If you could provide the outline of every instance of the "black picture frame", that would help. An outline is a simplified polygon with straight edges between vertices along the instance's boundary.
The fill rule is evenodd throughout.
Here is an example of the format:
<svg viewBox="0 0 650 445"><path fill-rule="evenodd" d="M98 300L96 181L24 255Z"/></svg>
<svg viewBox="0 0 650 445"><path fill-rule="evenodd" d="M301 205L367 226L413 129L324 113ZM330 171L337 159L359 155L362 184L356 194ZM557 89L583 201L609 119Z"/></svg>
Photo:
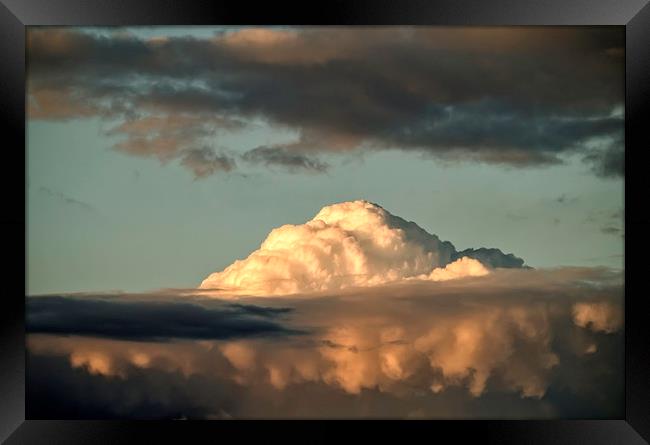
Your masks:
<svg viewBox="0 0 650 445"><path fill-rule="evenodd" d="M650 440L650 342L643 280L647 274L643 259L650 246L650 220L642 211L650 188L646 171L650 138L644 117L650 106L650 7L647 0L451 0L442 1L416 0L393 2L386 0L307 2L296 4L278 2L150 0L138 1L112 0L0 0L0 108L3 130L5 167L2 176L6 212L0 221L4 233L6 290L0 309L0 438L10 443L118 443L159 439L184 441L201 436L210 441L254 435L264 440L296 440L305 443L357 438L367 441L375 437L385 440L403 440L413 436L461 443L472 440L504 444L643 444ZM19 191L21 181L26 186L25 153L18 147L25 147L25 27L32 25L78 25L89 26L150 25L205 25L209 24L382 25L624 25L626 34L626 87L625 120L626 161L625 194L625 258L633 260L625 262L625 352L626 398L624 418L607 420L498 421L494 420L441 421L240 421L218 422L88 421L25 420L25 347L24 308L25 248L25 201Z"/></svg>

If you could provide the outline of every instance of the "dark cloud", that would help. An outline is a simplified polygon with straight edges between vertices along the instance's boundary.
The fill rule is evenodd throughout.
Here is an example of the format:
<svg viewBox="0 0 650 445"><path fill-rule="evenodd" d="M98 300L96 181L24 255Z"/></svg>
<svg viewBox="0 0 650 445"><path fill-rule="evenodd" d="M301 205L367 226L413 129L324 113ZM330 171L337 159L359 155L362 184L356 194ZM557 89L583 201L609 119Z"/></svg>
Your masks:
<svg viewBox="0 0 650 445"><path fill-rule="evenodd" d="M292 309L287 307L269 307L259 306L248 304L241 304L234 303L226 305L229 307L240 310L248 314L261 316L268 317L276 316L280 314L288 313L292 311Z"/></svg>
<svg viewBox="0 0 650 445"><path fill-rule="evenodd" d="M90 373L87 369L73 368L66 357L56 354L28 355L26 395L28 401L25 414L31 419L117 419L121 418L142 419L161 419L206 418L214 411L218 413L220 409L228 409L236 403L237 387L221 382L219 378L199 375L186 377L179 372L169 372L158 369L143 370L135 367L130 367L128 379L110 378ZM228 391L219 389L221 383Z"/></svg>
<svg viewBox="0 0 650 445"><path fill-rule="evenodd" d="M243 154L242 157L245 161L253 163L262 164L269 166L278 166L283 167L291 171L300 170L309 171L319 173L325 172L329 168L328 164L321 161L314 157L303 154L299 152L293 152L281 147L258 147Z"/></svg>
<svg viewBox="0 0 650 445"><path fill-rule="evenodd" d="M520 268L524 267L524 260L512 254L504 254L501 250L494 248L480 248L476 249L470 248L456 253L453 255L452 260L456 260L466 256L475 259L488 266L494 268Z"/></svg>
<svg viewBox="0 0 650 445"><path fill-rule="evenodd" d="M234 169L236 165L233 159L224 155L218 155L210 149L205 147L201 149L192 149L185 152L182 159L181 164L190 169L194 174L196 178L206 177L220 171L230 171Z"/></svg>
<svg viewBox="0 0 650 445"><path fill-rule="evenodd" d="M28 34L29 113L32 118L57 119L98 116L139 121L155 116L214 119L220 132L228 121L244 122L257 118L298 132L297 140L276 148L304 152L342 152L360 149L398 149L422 152L438 158L520 166L548 165L562 162L564 154L583 153L600 176L621 175L623 116L613 111L622 108L624 77L624 31L616 28L387 28L302 28L298 30L244 29L206 39L183 37L146 40L123 34L110 37L57 28L32 29ZM179 130L160 139L141 136L135 129L116 147L130 153L159 157L204 145L207 136L200 124L184 123ZM319 165L267 152L261 158L299 167Z"/></svg>
<svg viewBox="0 0 650 445"><path fill-rule="evenodd" d="M604 150L591 153L584 157L584 161L592 165L592 170L597 176L605 178L619 178L624 177L625 163L625 155L622 143L610 146Z"/></svg>
<svg viewBox="0 0 650 445"><path fill-rule="evenodd" d="M619 224L623 221L624 209L620 208L622 209L616 210L593 210L589 211L587 217L583 221L583 223L593 223L598 224L602 226L610 226L614 225Z"/></svg>
<svg viewBox="0 0 650 445"><path fill-rule="evenodd" d="M624 213L623 209L620 209L610 214L610 218L615 219L619 219L619 220L623 218Z"/></svg>
<svg viewBox="0 0 650 445"><path fill-rule="evenodd" d="M624 238L624 232L622 224L623 222L623 208L613 212L602 211L598 213L599 218L597 218L592 214L590 222L600 223L602 225L600 229L601 232L608 235L619 235Z"/></svg>
<svg viewBox="0 0 650 445"><path fill-rule="evenodd" d="M609 234L616 235L620 234L622 231L620 228L611 226L606 226L601 228L601 232L605 234Z"/></svg>
<svg viewBox="0 0 650 445"><path fill-rule="evenodd" d="M564 193L554 200L560 204L569 204L577 202L580 199L577 197L569 197L565 194Z"/></svg>
<svg viewBox="0 0 650 445"><path fill-rule="evenodd" d="M198 339L222 339L257 336L290 335L298 332L284 327L274 319L289 310L258 307L247 305L221 305L214 307L206 307L196 304L179 302L111 300L54 296L28 297L27 302L27 315L26 324L28 332L70 335L81 335L136 340L161 341L175 338Z"/></svg>

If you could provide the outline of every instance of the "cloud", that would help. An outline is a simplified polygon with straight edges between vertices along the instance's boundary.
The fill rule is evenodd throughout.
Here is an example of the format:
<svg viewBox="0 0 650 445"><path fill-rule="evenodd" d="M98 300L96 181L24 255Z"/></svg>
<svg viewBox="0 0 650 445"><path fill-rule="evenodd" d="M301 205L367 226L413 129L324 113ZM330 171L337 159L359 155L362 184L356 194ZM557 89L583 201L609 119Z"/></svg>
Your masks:
<svg viewBox="0 0 650 445"><path fill-rule="evenodd" d="M180 159L180 164L190 170L196 178L206 177L218 172L229 172L236 168L236 164L233 158L221 153L217 153L207 145L213 140L216 129L229 130L237 127L238 123L227 119L210 116L170 113L162 116L130 116L123 122L106 131L106 135L120 137L119 141L113 145L116 150L135 156L144 157L153 157L164 163L174 159Z"/></svg>
<svg viewBox="0 0 650 445"><path fill-rule="evenodd" d="M96 210L93 206L87 203L68 196L62 193L63 192L56 191L44 186L39 187L39 191L49 196L57 199L66 204L72 205L80 208L86 211L91 212L95 212Z"/></svg>
<svg viewBox="0 0 650 445"><path fill-rule="evenodd" d="M517 268L524 267L524 260L512 254L505 254L497 248L481 248L475 249L471 248L455 253L452 257L454 260L466 257L475 259L493 268Z"/></svg>
<svg viewBox="0 0 650 445"><path fill-rule="evenodd" d="M606 302L599 302L597 303L576 303L573 307L573 319L575 324L584 328L589 328L596 332L601 331L607 333L611 333L617 331L621 327L623 319L623 314L622 307Z"/></svg>
<svg viewBox="0 0 650 445"><path fill-rule="evenodd" d="M560 204L569 204L577 202L580 199L577 197L573 197L571 198L567 196L567 195L563 193L559 197L555 199L556 202Z"/></svg>
<svg viewBox="0 0 650 445"><path fill-rule="evenodd" d="M152 334L133 339L42 334L28 333L28 407L45 417L66 407L69 417L84 417L81 406L102 407L108 417L175 417L208 418L224 411L235 418L300 417L407 417L417 412L420 417L458 418L493 417L495 411L508 418L604 417L622 414L624 405L622 273L600 268L565 268L557 269L497 269L483 279L438 281L415 280L367 288L350 289L315 298L309 295L241 299L247 317L259 309L286 331L301 331L303 335L275 335L273 331L251 337L185 338L152 341ZM244 318L239 307L220 300L203 300L197 294L164 301L184 312L187 303L221 309L217 318ZM111 319L114 325L129 325L119 319L131 320L131 296L94 297L126 306ZM152 310L136 311L145 327L150 326L145 317L160 318ZM200 316L193 325L200 331L202 324Z"/></svg>
<svg viewBox="0 0 650 445"><path fill-rule="evenodd" d="M368 201L358 200L323 207L314 218L304 224L283 226L273 229L258 249L243 260L237 260L222 271L211 274L200 285L201 289L218 289L220 295L230 294L277 295L316 291L328 291L357 286L366 287L411 278L440 280L488 274L486 267L521 267L524 261L511 254L506 255L497 249L473 249L457 252L452 244L428 233L414 223L393 215L381 207Z"/></svg>
<svg viewBox="0 0 650 445"><path fill-rule="evenodd" d="M610 218L620 220L623 218L624 214L624 212L622 208L610 214Z"/></svg>
<svg viewBox="0 0 650 445"><path fill-rule="evenodd" d="M258 147L243 154L242 157L245 161L258 164L263 164L269 166L281 166L291 171L300 170L309 171L317 173L321 173L327 171L329 165L313 157L278 147Z"/></svg>
<svg viewBox="0 0 650 445"><path fill-rule="evenodd" d="M585 156L584 161L592 165L592 170L597 176L605 178L619 178L624 177L625 165L625 153L623 148L624 146L622 142L619 142L618 144L610 146L604 150L596 151Z"/></svg>
<svg viewBox="0 0 650 445"><path fill-rule="evenodd" d="M611 226L606 226L601 228L601 232L605 234L609 234L616 235L620 234L622 231L620 228Z"/></svg>
<svg viewBox="0 0 650 445"><path fill-rule="evenodd" d="M56 296L32 297L27 299L27 328L28 332L71 335L80 335L115 338L120 339L157 341L175 338L196 339L222 339L263 335L288 335L295 333L282 327L275 319L288 310L240 305L223 305L207 308L197 304L157 301L152 302L140 301L114 301Z"/></svg>
<svg viewBox="0 0 650 445"><path fill-rule="evenodd" d="M180 372L169 372L154 366L149 369L133 367L127 378L107 378L105 374L100 374L92 371L92 367L78 367L72 366L68 357L53 354L37 355L28 354L28 363L27 374L30 384L26 389L26 398L30 400L28 411L31 418L40 419L52 418L75 419L168 419L217 417L219 410L211 411L215 405L229 410L230 403L236 403L237 392L231 387L224 387L228 390L220 390L218 377L204 375L185 378Z"/></svg>
<svg viewBox="0 0 650 445"><path fill-rule="evenodd" d="M259 118L278 128L294 130L297 139L277 148L312 156L324 152L333 154L361 150L396 149L424 153L436 159L503 164L519 167L551 165L563 162L565 155L579 154L592 164L596 175L621 176L622 156L624 63L619 55L624 49L624 31L611 28L497 28L381 27L369 29L313 27L296 29L250 28L215 34L214 38L170 37L146 41L128 34L106 36L62 28L31 29L28 33L28 112L31 119L66 119L98 116L117 120L186 119L182 132L161 138L140 137L137 131L115 146L125 152L161 158L184 148L196 148L211 142L199 121L214 122L215 134Z"/></svg>
<svg viewBox="0 0 650 445"><path fill-rule="evenodd" d="M208 176L220 171L232 171L235 167L235 161L230 157L214 153L211 149L205 147L201 149L192 149L187 151L183 156L181 163L184 166L190 169L194 174L196 178L200 178Z"/></svg>
<svg viewBox="0 0 650 445"><path fill-rule="evenodd" d="M619 209L601 210L591 210L582 222L585 223L591 223L599 225L602 233L615 235L623 232L623 224L624 208Z"/></svg>
<svg viewBox="0 0 650 445"><path fill-rule="evenodd" d="M444 267L439 267L432 270L430 274L424 274L415 278L417 278L434 281L444 281L461 278L483 276L489 274L488 270L480 261L464 256L459 259L448 264Z"/></svg>

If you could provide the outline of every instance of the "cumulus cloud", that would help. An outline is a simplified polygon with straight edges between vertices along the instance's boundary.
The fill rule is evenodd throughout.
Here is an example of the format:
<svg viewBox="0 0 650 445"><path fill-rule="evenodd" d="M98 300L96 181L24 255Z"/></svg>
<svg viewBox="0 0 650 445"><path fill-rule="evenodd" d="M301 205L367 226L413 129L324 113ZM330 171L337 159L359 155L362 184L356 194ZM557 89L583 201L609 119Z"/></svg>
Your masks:
<svg viewBox="0 0 650 445"><path fill-rule="evenodd" d="M132 295L70 297L70 303L59 311L47 309L49 323L59 323L56 335L28 330L30 409L46 417L56 408L52 396L63 405L102 407L112 417L164 416L211 417L223 411L234 417L407 417L418 411L420 417L493 417L495 411L506 417L606 417L620 414L623 408L622 315L623 291L621 274L603 268L521 269L496 269L483 280L406 281L367 288L347 289L328 296L245 297L235 306L224 300L203 298L200 292L171 299ZM230 317L246 321L259 312L259 320L273 321L285 332L302 332L298 335L278 335L274 330L264 330L253 336L204 336L204 322L190 323L185 314L188 303L209 314L211 327ZM84 322L52 322L67 312L96 317L85 301L109 301L116 307L98 330L75 329ZM139 336L127 338L107 331L111 325L129 326L134 311L143 323ZM131 302L151 300L179 306L161 317L153 304L136 310ZM69 417L84 417L82 411L70 409ZM28 307L28 314L43 304L46 298ZM178 325L188 323L183 329L169 328L160 324ZM161 331L173 332L157 340ZM63 395L59 391L62 385L69 389Z"/></svg>
<svg viewBox="0 0 650 445"><path fill-rule="evenodd" d="M425 27L329 28L315 27L294 29L250 28L215 34L214 38L172 37L145 40L130 34L98 34L63 28L30 29L27 36L28 78L28 112L31 119L65 119L97 117L149 124L153 120L178 122L182 127L157 128L145 137L132 124L120 130L127 140L116 142L116 148L126 153L159 158L210 142L206 132L218 133L232 127L233 122L245 125L258 118L276 127L295 131L296 139L278 147L311 156L319 152L342 153L357 150L397 149L427 154L434 158L509 165L519 167L550 165L562 162L565 155L578 154L591 164L596 175L618 178L622 173L624 70L624 30L609 28L456 28Z"/></svg>
<svg viewBox="0 0 650 445"><path fill-rule="evenodd" d="M606 302L600 302L596 303L576 303L573 307L573 319L575 324L583 328L588 328L596 332L601 331L607 333L611 333L616 331L622 326L623 314L622 307Z"/></svg>
<svg viewBox="0 0 650 445"><path fill-rule="evenodd" d="M464 255L462 258L450 263L444 267L433 269L431 273L418 276L417 278L425 279L433 281L443 281L460 278L469 277L483 276L489 273L488 269L480 262Z"/></svg>
<svg viewBox="0 0 650 445"><path fill-rule="evenodd" d="M365 287L414 278L438 281L465 277L487 275L487 267L521 267L524 261L511 254L506 255L497 249L470 249L458 253L451 243L426 232L416 224L405 220L368 201L359 200L340 203L324 207L311 220L299 225L285 225L272 230L259 248L243 260L238 260L223 270L210 275L200 285L200 289L215 289L232 294L277 295L314 291L328 291L358 286Z"/></svg>

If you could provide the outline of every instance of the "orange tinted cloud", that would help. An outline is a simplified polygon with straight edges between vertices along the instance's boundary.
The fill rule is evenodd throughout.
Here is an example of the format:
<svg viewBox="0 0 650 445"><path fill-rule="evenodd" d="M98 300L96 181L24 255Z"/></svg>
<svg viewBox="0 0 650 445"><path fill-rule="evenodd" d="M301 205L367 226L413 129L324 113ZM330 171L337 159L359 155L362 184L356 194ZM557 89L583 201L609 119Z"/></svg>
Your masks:
<svg viewBox="0 0 650 445"><path fill-rule="evenodd" d="M490 263L483 264L470 253L460 255L450 243L428 233L416 225L392 214L378 205L362 200L326 205L310 220L303 224L295 225L289 224L273 229L258 249L242 260L237 260L223 270L211 274L200 284L200 289L216 289L215 296L236 295L257 295L266 296L338 290L350 287L368 287L410 279L440 281L488 275ZM496 249L494 254L500 258L508 257Z"/></svg>

